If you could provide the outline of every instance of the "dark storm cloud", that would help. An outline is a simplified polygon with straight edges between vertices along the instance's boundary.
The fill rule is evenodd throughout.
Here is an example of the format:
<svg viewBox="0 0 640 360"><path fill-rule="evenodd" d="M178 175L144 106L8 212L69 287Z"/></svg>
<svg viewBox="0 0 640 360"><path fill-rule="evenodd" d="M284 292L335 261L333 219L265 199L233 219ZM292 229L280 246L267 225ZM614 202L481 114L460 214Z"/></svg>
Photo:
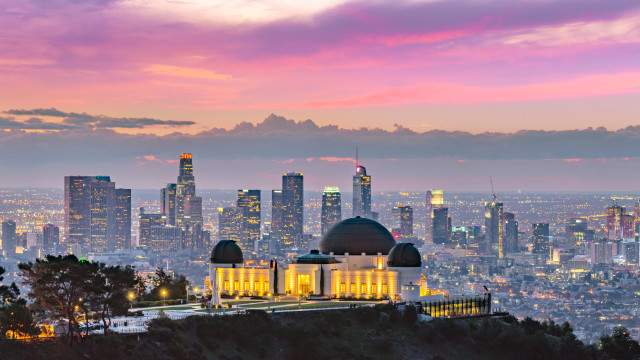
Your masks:
<svg viewBox="0 0 640 360"><path fill-rule="evenodd" d="M19 130L64 130L77 128L75 126L71 125L50 122L46 122L39 118L33 117L25 121L17 121L12 117L0 117L0 129L5 130L10 130L14 129Z"/></svg>
<svg viewBox="0 0 640 360"><path fill-rule="evenodd" d="M64 112L51 107L50 109L14 110L5 111L6 114L21 116L31 115L64 118L58 128L53 127L48 129L58 130L63 129L70 129L82 127L95 128L143 128L158 125L176 127L193 125L196 123L192 121L160 120L149 118L117 118L100 115L92 115L85 113ZM28 127L15 127L18 129L32 129ZM45 123L50 125L55 123ZM29 120L23 123L26 124Z"/></svg>

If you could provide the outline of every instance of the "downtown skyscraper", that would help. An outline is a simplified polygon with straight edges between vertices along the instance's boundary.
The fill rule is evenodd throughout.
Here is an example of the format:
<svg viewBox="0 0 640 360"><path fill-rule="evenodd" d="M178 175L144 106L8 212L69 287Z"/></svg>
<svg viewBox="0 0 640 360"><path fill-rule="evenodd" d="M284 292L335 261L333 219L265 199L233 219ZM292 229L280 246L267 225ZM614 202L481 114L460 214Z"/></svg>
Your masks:
<svg viewBox="0 0 640 360"><path fill-rule="evenodd" d="M501 220L503 216L503 203L494 201L485 203L485 237L486 245L484 251L487 254L492 254L497 255L502 259L504 256L504 250L503 237L502 224Z"/></svg>
<svg viewBox="0 0 640 360"><path fill-rule="evenodd" d="M295 237L294 233L295 219L296 214L294 210L295 202L295 194L293 190L272 190L272 210L271 233L274 243L274 250L277 252L282 253L293 248L295 244Z"/></svg>
<svg viewBox="0 0 640 360"><path fill-rule="evenodd" d="M129 249L130 244L131 220L130 189L117 189L109 176L65 176L64 189L66 244L68 250L75 253L113 251L117 249Z"/></svg>
<svg viewBox="0 0 640 360"><path fill-rule="evenodd" d="M185 221L185 217L190 215L184 212L189 197L195 197L196 193L196 189L195 178L193 172L193 158L191 153L184 153L180 155L179 162L179 173L176 184L175 205L175 225L184 229L185 229L189 226Z"/></svg>
<svg viewBox="0 0 640 360"><path fill-rule="evenodd" d="M402 237L413 236L413 208L407 205L397 205L392 210L392 217L393 221L392 228L392 234L397 238Z"/></svg>
<svg viewBox="0 0 640 360"><path fill-rule="evenodd" d="M298 172L288 172L282 175L282 190L289 190L293 192L293 206L292 210L294 219L292 232L295 241L300 241L304 232L304 178L302 173Z"/></svg>
<svg viewBox="0 0 640 360"><path fill-rule="evenodd" d="M371 203L371 176L367 174L365 166L357 165L355 174L353 177L353 218L358 216L366 218L372 218Z"/></svg>
<svg viewBox="0 0 640 360"><path fill-rule="evenodd" d="M242 216L241 237L239 245L243 251L253 251L255 243L260 240L261 230L261 194L260 190L238 190L237 203L237 207L241 213Z"/></svg>
<svg viewBox="0 0 640 360"><path fill-rule="evenodd" d="M323 237L331 227L342 220L341 201L341 194L338 187L325 187L323 193L322 198L321 221L321 234Z"/></svg>
<svg viewBox="0 0 640 360"><path fill-rule="evenodd" d="M442 190L436 190L432 189L426 191L426 203L425 201L426 209L425 234L425 243L433 243L433 224L435 216L433 210L439 208L444 207L444 198Z"/></svg>
<svg viewBox="0 0 640 360"><path fill-rule="evenodd" d="M2 222L2 250L6 256L11 256L16 254L17 238L16 227L16 223L11 220L7 220Z"/></svg>

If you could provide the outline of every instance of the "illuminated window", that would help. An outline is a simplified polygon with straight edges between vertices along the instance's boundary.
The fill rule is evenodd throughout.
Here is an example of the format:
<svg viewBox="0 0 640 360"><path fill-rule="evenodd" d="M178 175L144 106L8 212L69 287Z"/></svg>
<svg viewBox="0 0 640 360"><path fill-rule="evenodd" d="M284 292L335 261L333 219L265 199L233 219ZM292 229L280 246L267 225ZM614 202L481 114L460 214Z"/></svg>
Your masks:
<svg viewBox="0 0 640 360"><path fill-rule="evenodd" d="M228 281L224 281L224 289L225 291L229 291L229 281L227 280Z"/></svg>
<svg viewBox="0 0 640 360"><path fill-rule="evenodd" d="M355 283L351 283L350 288L351 293L356 293L357 291L356 285Z"/></svg>
<svg viewBox="0 0 640 360"><path fill-rule="evenodd" d="M265 281L264 284L264 291L269 291L270 287L269 285L269 281Z"/></svg>
<svg viewBox="0 0 640 360"><path fill-rule="evenodd" d="M341 283L340 286L340 293L344 294L345 292L346 294L346 285L345 283Z"/></svg>
<svg viewBox="0 0 640 360"><path fill-rule="evenodd" d="M249 291L249 281L245 281L244 284L244 289L245 291Z"/></svg>
<svg viewBox="0 0 640 360"><path fill-rule="evenodd" d="M383 282L382 287L382 293L385 293L385 295L388 291L387 284L384 284Z"/></svg>
<svg viewBox="0 0 640 360"><path fill-rule="evenodd" d="M234 291L238 291L239 289L239 281L237 280L235 281L234 282Z"/></svg>
<svg viewBox="0 0 640 360"><path fill-rule="evenodd" d="M259 281L255 281L254 284L254 291L261 291L259 285Z"/></svg>

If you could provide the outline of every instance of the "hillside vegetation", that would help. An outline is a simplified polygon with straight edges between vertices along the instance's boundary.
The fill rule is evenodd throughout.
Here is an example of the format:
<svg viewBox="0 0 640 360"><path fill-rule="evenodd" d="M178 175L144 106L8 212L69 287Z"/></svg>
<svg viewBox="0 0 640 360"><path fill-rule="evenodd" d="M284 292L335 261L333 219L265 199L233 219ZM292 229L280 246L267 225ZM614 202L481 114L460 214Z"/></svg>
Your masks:
<svg viewBox="0 0 640 360"><path fill-rule="evenodd" d="M417 323L415 311L411 309L402 313L391 305L344 310L286 313L270 315L262 311L230 316L194 316L178 321L159 319L151 323L148 334L137 336L111 334L92 337L72 346L67 345L63 341L20 343L5 341L0 344L0 359L11 353L10 359L30 359L151 359L158 360L181 359L436 359L582 359L632 358L640 353L629 353L630 345L637 344L624 333L608 337L609 347L603 351L594 346L586 346L576 339L569 326L530 320L518 321L512 317L501 319L491 318L468 320L436 320L426 323Z"/></svg>

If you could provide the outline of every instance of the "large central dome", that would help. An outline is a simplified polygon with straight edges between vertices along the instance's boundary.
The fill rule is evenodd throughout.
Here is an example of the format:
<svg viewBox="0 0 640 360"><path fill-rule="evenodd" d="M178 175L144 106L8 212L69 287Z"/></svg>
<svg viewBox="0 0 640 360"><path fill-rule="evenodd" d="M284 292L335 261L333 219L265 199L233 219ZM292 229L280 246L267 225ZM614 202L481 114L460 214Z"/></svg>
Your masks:
<svg viewBox="0 0 640 360"><path fill-rule="evenodd" d="M394 238L386 228L377 222L369 219L357 217L344 220L337 224L328 231L319 243L319 249L321 253L328 254L332 252L336 255L343 255L348 252L351 255L359 255L364 252L367 255L376 255L380 253L387 255L391 249L396 245Z"/></svg>

